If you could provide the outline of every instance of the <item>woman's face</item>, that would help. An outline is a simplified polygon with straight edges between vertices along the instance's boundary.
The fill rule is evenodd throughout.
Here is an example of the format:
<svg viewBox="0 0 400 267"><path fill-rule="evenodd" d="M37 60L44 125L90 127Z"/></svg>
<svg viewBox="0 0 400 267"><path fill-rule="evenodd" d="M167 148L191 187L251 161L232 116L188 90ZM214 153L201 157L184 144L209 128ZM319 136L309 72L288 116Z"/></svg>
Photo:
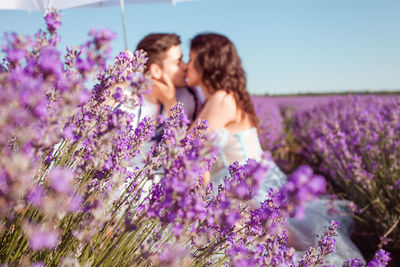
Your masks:
<svg viewBox="0 0 400 267"><path fill-rule="evenodd" d="M195 61L197 56L197 52L193 51L190 51L190 59L187 66L187 85L191 87L198 86L202 86L201 73L196 69L195 65Z"/></svg>

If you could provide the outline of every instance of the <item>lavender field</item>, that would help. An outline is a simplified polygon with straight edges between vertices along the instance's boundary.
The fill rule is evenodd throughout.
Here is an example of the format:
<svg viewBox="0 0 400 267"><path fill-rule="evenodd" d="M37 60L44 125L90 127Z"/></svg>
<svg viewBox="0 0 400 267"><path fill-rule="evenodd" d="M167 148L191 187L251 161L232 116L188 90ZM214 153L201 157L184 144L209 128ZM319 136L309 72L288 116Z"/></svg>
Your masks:
<svg viewBox="0 0 400 267"><path fill-rule="evenodd" d="M38 31L34 36L6 35L3 51L6 55L0 67L0 264L6 266L313 266L327 264L326 258L335 253L339 222L332 220L318 236L317 242L299 255L289 243L287 221L301 213L309 201L313 201L321 194L329 193L332 198L348 199L356 222L355 240L368 240L368 249L358 242L366 259L347 258L342 266L383 266L396 263L400 237L399 160L400 102L397 97L339 97L334 99L274 98L255 97L264 149L269 150L277 163L289 176L283 187L266 191L263 203L254 203L253 198L269 169L268 165L252 160L242 165L235 163L230 166L230 175L214 195L212 185L205 187L202 178L217 157L216 136L206 132L208 121L199 121L191 130L181 105L174 106L171 116L164 120L165 130L160 142L152 147L142 166L135 161L142 144L154 136L155 124L151 118L145 118L137 125L132 125L133 115L116 105L134 108L148 85L143 73L146 56L138 50L132 54L122 52L108 65L114 33L103 29L89 31L88 40L78 47L68 47L65 52L56 48L60 38L57 32L61 24L59 14L53 10L45 15L47 29ZM123 91L117 85L122 82L130 85ZM88 88L88 81L95 78L95 85Z"/></svg>
<svg viewBox="0 0 400 267"><path fill-rule="evenodd" d="M314 171L325 176L330 184L330 191L334 197L350 200L351 205L357 224L352 237L367 256L373 252L372 247L384 247L393 251L393 255L399 255L400 241L399 225L400 217L399 193L400 189L400 164L399 160L400 154L399 136L400 126L400 95L396 94L370 95L328 95L310 96L270 97L254 96L253 100L260 119L260 126L263 148L271 151L278 165L288 173L300 165L307 164L313 167ZM400 262L398 257L392 261L393 267Z"/></svg>

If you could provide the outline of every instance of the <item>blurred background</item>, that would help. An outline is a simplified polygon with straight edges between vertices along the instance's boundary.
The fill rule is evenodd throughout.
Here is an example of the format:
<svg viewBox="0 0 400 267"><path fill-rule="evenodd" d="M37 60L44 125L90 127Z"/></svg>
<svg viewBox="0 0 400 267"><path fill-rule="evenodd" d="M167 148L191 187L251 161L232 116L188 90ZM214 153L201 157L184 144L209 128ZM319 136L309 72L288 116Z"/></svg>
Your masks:
<svg viewBox="0 0 400 267"><path fill-rule="evenodd" d="M173 5L169 3L153 3L125 5L128 48L134 49L141 38L151 32L174 32L181 36L184 59L188 59L190 39L198 33L209 31L221 33L229 37L237 47L248 76L248 90L255 95L284 95L291 94L361 92L400 92L400 0L354 0L350 1L338 0L284 0L280 1L260 0L198 0ZM124 49L120 6L99 8L78 8L63 10L62 26L60 30L62 41L59 48L63 49L68 45L79 45L85 41L90 28L109 28L117 33L118 37L113 43L114 55ZM11 10L0 10L0 23L1 43L4 43L3 33L14 31L20 34L31 34L44 26L43 13Z"/></svg>

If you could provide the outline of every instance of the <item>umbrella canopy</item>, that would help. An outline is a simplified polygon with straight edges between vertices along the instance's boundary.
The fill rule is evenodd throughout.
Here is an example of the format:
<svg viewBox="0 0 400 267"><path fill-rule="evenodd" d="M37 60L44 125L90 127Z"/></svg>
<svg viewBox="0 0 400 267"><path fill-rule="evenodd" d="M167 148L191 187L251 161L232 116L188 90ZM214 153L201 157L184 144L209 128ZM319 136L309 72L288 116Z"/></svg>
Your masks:
<svg viewBox="0 0 400 267"><path fill-rule="evenodd" d="M122 0L124 1L118 0L0 0L0 9L12 9L32 11L45 11L49 8L63 9L67 9L77 7L100 7L104 6L119 5L122 1L126 4L145 3L166 2L170 2L174 4L179 2L192 1L190 0Z"/></svg>
<svg viewBox="0 0 400 267"><path fill-rule="evenodd" d="M194 1L196 0L0 0L0 9L12 9L32 11L45 11L50 8L54 8L59 10L72 8L79 7L99 7L116 5L120 5L121 9L122 26L123 30L125 49L128 49L126 29L125 23L124 12L124 5L127 4L145 3L166 2L170 2L175 5L177 2Z"/></svg>
<svg viewBox="0 0 400 267"><path fill-rule="evenodd" d="M195 1L197 0L124 0L124 3L127 4L136 4L153 3L166 2L170 2L174 5L177 3L182 2ZM85 7L101 7L106 6L119 5L121 0L107 0L103 1L99 0L95 3L85 5Z"/></svg>

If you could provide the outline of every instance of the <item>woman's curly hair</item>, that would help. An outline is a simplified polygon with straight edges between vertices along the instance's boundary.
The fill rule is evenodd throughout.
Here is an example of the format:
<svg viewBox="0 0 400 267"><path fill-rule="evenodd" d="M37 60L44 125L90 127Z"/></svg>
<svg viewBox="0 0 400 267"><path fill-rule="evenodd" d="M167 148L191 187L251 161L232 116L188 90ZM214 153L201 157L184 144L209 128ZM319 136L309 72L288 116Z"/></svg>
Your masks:
<svg viewBox="0 0 400 267"><path fill-rule="evenodd" d="M258 119L255 113L254 105L246 87L246 75L243 69L240 58L233 43L225 36L213 33L205 33L195 36L191 41L191 50L197 53L194 64L195 68L201 73L204 85L207 86L211 94L218 90L223 90L228 93L232 93L239 109L243 110L242 118L247 114L256 128L258 125Z"/></svg>

